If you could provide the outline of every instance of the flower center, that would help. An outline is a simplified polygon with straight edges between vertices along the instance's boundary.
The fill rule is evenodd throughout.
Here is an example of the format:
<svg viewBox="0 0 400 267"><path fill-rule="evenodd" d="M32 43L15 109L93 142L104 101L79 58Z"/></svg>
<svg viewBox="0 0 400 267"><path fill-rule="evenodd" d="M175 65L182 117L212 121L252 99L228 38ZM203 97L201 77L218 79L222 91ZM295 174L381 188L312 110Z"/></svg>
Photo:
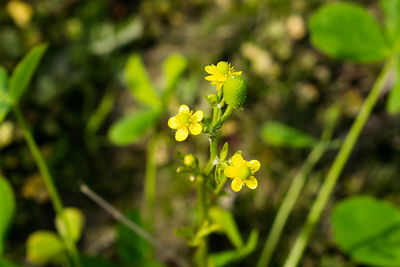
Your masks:
<svg viewBox="0 0 400 267"><path fill-rule="evenodd" d="M183 113L184 114L179 114L179 119L178 119L180 124L182 125L180 126L188 126L190 124L190 120L191 116L189 114Z"/></svg>
<svg viewBox="0 0 400 267"><path fill-rule="evenodd" d="M250 177L251 173L251 171L249 167L245 166L241 167L237 170L237 172L238 176L242 179L248 179Z"/></svg>
<svg viewBox="0 0 400 267"><path fill-rule="evenodd" d="M229 64L227 62L223 61L222 61L218 63L217 66L216 65L218 71L223 75L227 75L229 71Z"/></svg>

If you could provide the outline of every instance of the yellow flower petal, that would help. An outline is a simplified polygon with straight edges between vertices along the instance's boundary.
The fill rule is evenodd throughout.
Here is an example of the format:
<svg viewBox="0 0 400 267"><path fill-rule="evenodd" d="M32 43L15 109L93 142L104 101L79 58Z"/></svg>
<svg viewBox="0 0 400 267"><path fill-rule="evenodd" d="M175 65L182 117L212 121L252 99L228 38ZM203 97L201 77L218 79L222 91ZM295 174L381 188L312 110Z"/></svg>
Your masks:
<svg viewBox="0 0 400 267"><path fill-rule="evenodd" d="M217 78L213 75L209 75L211 76L207 76L206 75L205 80L212 81L216 80Z"/></svg>
<svg viewBox="0 0 400 267"><path fill-rule="evenodd" d="M189 113L190 111L189 107L186 105L181 105L179 108L179 114L184 113Z"/></svg>
<svg viewBox="0 0 400 267"><path fill-rule="evenodd" d="M244 180L246 185L248 188L253 189L257 188L258 184L258 183L255 177L254 176L250 176L248 179Z"/></svg>
<svg viewBox="0 0 400 267"><path fill-rule="evenodd" d="M176 116L172 117L168 120L168 126L173 129L177 129L179 127L179 123L176 117Z"/></svg>
<svg viewBox="0 0 400 267"><path fill-rule="evenodd" d="M237 176L236 174L236 170L235 168L231 166L227 166L224 170L224 173L226 177L233 178Z"/></svg>
<svg viewBox="0 0 400 267"><path fill-rule="evenodd" d="M204 116L203 111L200 110L196 112L191 116L191 121L194 122L200 122L203 118Z"/></svg>
<svg viewBox="0 0 400 267"><path fill-rule="evenodd" d="M214 65L209 65L205 67L205 71L210 74L214 74L217 70L216 66Z"/></svg>
<svg viewBox="0 0 400 267"><path fill-rule="evenodd" d="M231 165L234 167L241 167L245 165L245 163L241 155L239 154L235 154L231 159Z"/></svg>
<svg viewBox="0 0 400 267"><path fill-rule="evenodd" d="M243 183L242 179L241 179L237 177L232 181L231 186L232 190L236 192L240 191L243 185Z"/></svg>
<svg viewBox="0 0 400 267"><path fill-rule="evenodd" d="M239 72L233 72L230 74L235 75L241 75L242 73L242 71L237 71Z"/></svg>
<svg viewBox="0 0 400 267"><path fill-rule="evenodd" d="M248 161L246 164L250 169L252 174L253 174L259 170L260 168L260 162L257 160L250 160L252 161Z"/></svg>
<svg viewBox="0 0 400 267"><path fill-rule="evenodd" d="M190 123L189 129L191 134L196 135L200 134L202 131L202 125L199 123L192 123L191 125Z"/></svg>
<svg viewBox="0 0 400 267"><path fill-rule="evenodd" d="M184 128L179 128L176 133L175 135L175 139L178 141L183 141L187 138L189 133L188 134L188 130L187 127L182 127Z"/></svg>

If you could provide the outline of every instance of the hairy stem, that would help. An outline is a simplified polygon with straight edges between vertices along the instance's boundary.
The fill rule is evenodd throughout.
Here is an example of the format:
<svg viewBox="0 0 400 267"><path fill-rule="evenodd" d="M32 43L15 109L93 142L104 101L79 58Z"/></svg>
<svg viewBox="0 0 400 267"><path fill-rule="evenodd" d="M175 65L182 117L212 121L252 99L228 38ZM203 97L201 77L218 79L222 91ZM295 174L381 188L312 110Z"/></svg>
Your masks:
<svg viewBox="0 0 400 267"><path fill-rule="evenodd" d="M144 196L144 208L145 220L147 224L147 229L152 233L154 225L155 203L156 185L156 180L157 170L155 157L157 141L157 136L153 135L149 141L147 147L146 171L145 181Z"/></svg>
<svg viewBox="0 0 400 267"><path fill-rule="evenodd" d="M337 155L333 164L330 169L324 182L306 220L306 222L298 236L283 267L293 267L297 266L303 254L312 232L322 213L341 173L357 140L379 97L379 96L385 85L388 77L393 65L393 59L390 59L385 65L383 69L379 75L358 114Z"/></svg>
<svg viewBox="0 0 400 267"><path fill-rule="evenodd" d="M50 196L55 211L58 216L60 216L66 226L67 231L65 236L63 235L62 237L70 255L74 266L81 266L78 251L75 244L70 237L69 228L70 230L69 224L65 215L63 205L60 197L58 193L52 177L48 167L30 131L20 110L17 106L14 106L14 112L16 116L17 120L23 131L24 136L32 155L38 166L40 172Z"/></svg>

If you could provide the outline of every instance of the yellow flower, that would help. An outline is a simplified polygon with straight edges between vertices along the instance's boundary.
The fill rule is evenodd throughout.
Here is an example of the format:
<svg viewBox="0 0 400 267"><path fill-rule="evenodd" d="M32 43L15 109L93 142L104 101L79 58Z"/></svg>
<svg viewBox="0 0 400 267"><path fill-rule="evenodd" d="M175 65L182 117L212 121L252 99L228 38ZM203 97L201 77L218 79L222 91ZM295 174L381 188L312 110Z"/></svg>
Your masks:
<svg viewBox="0 0 400 267"><path fill-rule="evenodd" d="M193 111L190 111L189 107L185 105L181 105L179 108L179 112L176 116L172 117L168 120L168 126L173 129L177 129L175 136L176 141L184 141L188 137L189 131L193 135L199 135L202 131L202 125L198 122L201 122L204 116L203 111L199 110L193 114Z"/></svg>
<svg viewBox="0 0 400 267"><path fill-rule="evenodd" d="M214 65L213 64L205 67L205 71L211 75L205 77L206 80L211 81L211 85L216 85L216 87L217 91L221 89L226 79L231 75L241 75L242 73L241 71L237 72L234 71L234 67L232 67L230 63L224 61L220 61L216 66Z"/></svg>
<svg viewBox="0 0 400 267"><path fill-rule="evenodd" d="M230 165L224 169L224 175L232 179L233 179L231 186L232 190L236 192L240 191L244 184L251 189L255 189L258 185L256 178L252 175L259 170L260 166L260 162L256 160L245 161L240 154L235 154L231 159Z"/></svg>

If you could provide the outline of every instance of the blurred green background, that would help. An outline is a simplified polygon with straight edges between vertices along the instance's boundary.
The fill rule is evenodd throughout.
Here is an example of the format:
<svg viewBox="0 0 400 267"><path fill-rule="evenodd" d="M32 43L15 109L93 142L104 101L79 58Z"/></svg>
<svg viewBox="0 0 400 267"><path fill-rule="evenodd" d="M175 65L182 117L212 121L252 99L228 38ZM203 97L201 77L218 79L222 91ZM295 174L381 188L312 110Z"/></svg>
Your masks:
<svg viewBox="0 0 400 267"><path fill-rule="evenodd" d="M159 87L163 84L162 63L171 53L181 53L187 60L188 66L168 106L171 116L176 114L178 106L183 103L210 114L210 108L202 95L216 91L205 79L204 66L223 60L231 62L237 71L242 71L248 83L248 96L244 109L237 111L223 127L221 141L229 141L231 151L242 150L246 159L258 159L262 169L256 174L260 185L255 191L244 190L236 194L227 186L227 195L221 199L221 205L232 211L246 240L252 228L260 228L260 242L257 250L237 266L254 266L272 221L290 182L310 149L274 146L264 141L262 128L270 121L279 121L318 138L322 132L324 111L335 102L341 106L343 113L335 132L334 138L343 138L357 113L380 68L379 64L362 65L332 60L312 47L308 38L307 18L320 5L331 1L309 0L250 0L246 1L222 0L175 0L119 1L34 0L21 2L13 0L0 3L0 63L10 71L30 48L45 41L49 47L21 104L24 113L52 171L65 205L79 207L86 215L86 226L79 247L82 252L118 261L115 244L115 221L78 191L80 184L85 183L121 210L142 209L148 134L132 145L117 147L106 137L110 126L124 115L142 108L130 95L123 74L125 64L131 53L139 53L154 84ZM386 91L368 122L337 186L334 196L312 238L301 266L356 266L333 243L329 222L332 203L348 196L363 193L399 203L400 122L398 116L389 116L385 110ZM28 235L39 229L53 230L54 212L36 166L25 143L22 133L10 115L0 127L0 172L9 179L17 195L17 212L6 243L6 257L22 265L25 261L25 242ZM157 179L155 235L185 255L191 254L182 239L172 231L189 223L195 203L194 188L188 177L175 172L178 165L174 152L195 153L204 165L208 155L208 141L205 136L193 137L182 143L175 142L173 132L166 126L169 116L165 115L157 126L161 136L156 149L158 173ZM281 266L327 170L335 155L336 150L330 150L321 160L296 205L274 259L274 266ZM230 244L226 237L213 235L210 242L212 252L229 248ZM377 1L357 1L373 13L379 14ZM98 108L105 100L110 104L99 116Z"/></svg>

